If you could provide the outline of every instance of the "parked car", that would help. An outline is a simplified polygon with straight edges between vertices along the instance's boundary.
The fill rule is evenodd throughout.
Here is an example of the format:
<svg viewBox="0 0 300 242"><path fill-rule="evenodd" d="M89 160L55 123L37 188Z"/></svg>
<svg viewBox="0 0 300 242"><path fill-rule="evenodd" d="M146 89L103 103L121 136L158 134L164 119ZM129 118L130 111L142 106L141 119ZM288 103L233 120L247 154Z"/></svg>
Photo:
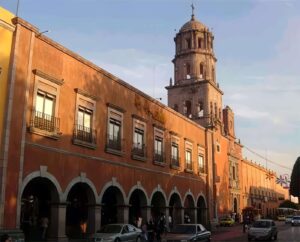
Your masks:
<svg viewBox="0 0 300 242"><path fill-rule="evenodd" d="M182 241L189 242L196 241L207 242L211 241L211 232L207 230L206 229L202 224L179 224L174 226L172 230L167 234L162 237L162 241L164 242L168 242L179 241L184 242Z"/></svg>
<svg viewBox="0 0 300 242"><path fill-rule="evenodd" d="M219 223L221 227L222 226L230 226L234 225L235 222L234 219L233 219L230 217L223 217L225 218L221 218Z"/></svg>
<svg viewBox="0 0 300 242"><path fill-rule="evenodd" d="M250 241L253 239L262 239L271 240L274 238L276 241L278 232L277 227L274 221L270 219L260 219L256 221L250 227L248 231L248 241Z"/></svg>
<svg viewBox="0 0 300 242"><path fill-rule="evenodd" d="M100 241L111 242L140 242L141 240L142 233L141 229L135 227L135 226L128 224L109 224L104 226L100 229L100 230L90 236L90 242L96 242Z"/></svg>
<svg viewBox="0 0 300 242"><path fill-rule="evenodd" d="M300 216L293 216L292 220L291 221L292 226L299 225L300 225Z"/></svg>
<svg viewBox="0 0 300 242"><path fill-rule="evenodd" d="M286 219L285 215L278 215L277 218L278 221L285 221L285 217Z"/></svg>
<svg viewBox="0 0 300 242"><path fill-rule="evenodd" d="M285 219L285 222L286 224L291 223L293 216L294 215L287 215Z"/></svg>

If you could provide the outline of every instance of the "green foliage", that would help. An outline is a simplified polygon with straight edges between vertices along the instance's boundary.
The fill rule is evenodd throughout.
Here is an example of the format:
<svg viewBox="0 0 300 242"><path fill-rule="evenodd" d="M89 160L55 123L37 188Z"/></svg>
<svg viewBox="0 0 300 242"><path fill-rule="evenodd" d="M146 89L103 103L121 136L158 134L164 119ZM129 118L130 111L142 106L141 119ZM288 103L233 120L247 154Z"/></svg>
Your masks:
<svg viewBox="0 0 300 242"><path fill-rule="evenodd" d="M290 190L290 194L296 197L300 198L300 157L298 157L294 165L291 176Z"/></svg>
<svg viewBox="0 0 300 242"><path fill-rule="evenodd" d="M279 206L279 207L284 208L286 208L299 209L299 208L297 204L289 200L286 200L282 202Z"/></svg>

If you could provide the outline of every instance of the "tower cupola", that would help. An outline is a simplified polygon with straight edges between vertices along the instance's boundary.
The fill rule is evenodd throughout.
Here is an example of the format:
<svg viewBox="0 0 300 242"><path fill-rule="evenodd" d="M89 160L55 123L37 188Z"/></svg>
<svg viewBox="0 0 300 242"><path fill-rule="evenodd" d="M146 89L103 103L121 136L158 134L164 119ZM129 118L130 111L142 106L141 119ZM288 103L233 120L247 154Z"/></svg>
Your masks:
<svg viewBox="0 0 300 242"><path fill-rule="evenodd" d="M218 121L222 121L222 97L223 93L219 88L216 78L216 64L217 60L214 54L213 45L214 37L212 32L204 24L197 20L194 14L194 8L192 4L192 12L191 19L182 26L174 38L175 46L175 56L172 61L174 65L174 82L170 82L170 86L165 87L168 91L168 105L175 110L202 125L206 127L211 126Z"/></svg>

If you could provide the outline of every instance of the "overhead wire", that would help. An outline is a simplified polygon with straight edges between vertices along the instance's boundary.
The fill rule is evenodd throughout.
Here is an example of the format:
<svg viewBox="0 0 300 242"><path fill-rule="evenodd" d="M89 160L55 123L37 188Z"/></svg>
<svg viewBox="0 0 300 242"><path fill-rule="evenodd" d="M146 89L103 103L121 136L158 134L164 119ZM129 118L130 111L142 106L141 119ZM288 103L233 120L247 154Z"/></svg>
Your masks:
<svg viewBox="0 0 300 242"><path fill-rule="evenodd" d="M258 153L246 146L244 144L243 147L253 154L263 159L268 162L270 162L270 163L285 169L292 171L292 168L288 167L278 163L278 162L273 161Z"/></svg>

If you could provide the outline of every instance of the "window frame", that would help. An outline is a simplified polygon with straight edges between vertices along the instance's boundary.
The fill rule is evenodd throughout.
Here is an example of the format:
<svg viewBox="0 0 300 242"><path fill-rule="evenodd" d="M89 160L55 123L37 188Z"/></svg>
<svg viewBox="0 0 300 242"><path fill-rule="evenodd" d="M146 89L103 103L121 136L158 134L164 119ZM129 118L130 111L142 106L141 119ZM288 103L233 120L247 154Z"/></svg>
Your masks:
<svg viewBox="0 0 300 242"><path fill-rule="evenodd" d="M106 146L105 151L116 155L123 156L124 154L123 132L124 120L124 112L122 109L110 104L108 104L107 126L107 130L106 137L107 135L106 142ZM115 124L115 125L119 126L119 137L116 142L116 146L120 146L118 147L114 147L114 143L115 141L116 140L112 139L112 143L110 143L110 132L111 124Z"/></svg>
<svg viewBox="0 0 300 242"><path fill-rule="evenodd" d="M61 87L64 83L64 81L57 78L51 76L39 70L33 70L34 76L34 88L33 93L31 118L29 126L29 132L48 137L57 140L61 135L59 124L60 120L58 116L59 111L60 95L60 91ZM53 103L51 119L53 119L54 123L53 130L49 130L42 128L35 124L35 119L37 116L36 109L37 103L38 93L44 93L46 97L47 95L53 97ZM42 120L45 114L46 113L42 112ZM44 102L43 107L44 111L44 109ZM45 98L44 101L45 103Z"/></svg>
<svg viewBox="0 0 300 242"><path fill-rule="evenodd" d="M191 173L192 173L194 169L193 168L193 146L192 142L186 139L185 140L185 171ZM189 164L187 159L188 157L188 153L190 153L190 164Z"/></svg>
<svg viewBox="0 0 300 242"><path fill-rule="evenodd" d="M95 127L96 127L96 105L97 101L96 97L78 88L75 88L74 91L76 92L75 115L74 121L73 144L93 149L96 149L97 139L97 135ZM90 126L88 127L84 125L84 122L81 126L79 123L79 116L80 110L85 111L82 113L90 113ZM84 116L83 119L84 121Z"/></svg>
<svg viewBox="0 0 300 242"><path fill-rule="evenodd" d="M176 136L171 134L170 151L170 167L174 169L180 169L180 157L179 140L180 142L179 137ZM175 158L173 155L173 148L174 146L177 150L177 154Z"/></svg>
<svg viewBox="0 0 300 242"><path fill-rule="evenodd" d="M141 119L140 119L134 115L133 114L133 118L132 135L133 135L132 142L132 158L136 160L145 161L146 161L147 157L146 146L146 140L147 135L146 128L146 122ZM142 135L142 143L140 147L136 147L136 142L135 138L137 133Z"/></svg>
<svg viewBox="0 0 300 242"><path fill-rule="evenodd" d="M165 130L155 127L154 126L153 139L153 160L154 164L161 165L163 165L164 166L166 162L165 163L165 158L164 154L165 148L164 131ZM157 153L156 146L156 145L158 142L161 143L161 154Z"/></svg>

